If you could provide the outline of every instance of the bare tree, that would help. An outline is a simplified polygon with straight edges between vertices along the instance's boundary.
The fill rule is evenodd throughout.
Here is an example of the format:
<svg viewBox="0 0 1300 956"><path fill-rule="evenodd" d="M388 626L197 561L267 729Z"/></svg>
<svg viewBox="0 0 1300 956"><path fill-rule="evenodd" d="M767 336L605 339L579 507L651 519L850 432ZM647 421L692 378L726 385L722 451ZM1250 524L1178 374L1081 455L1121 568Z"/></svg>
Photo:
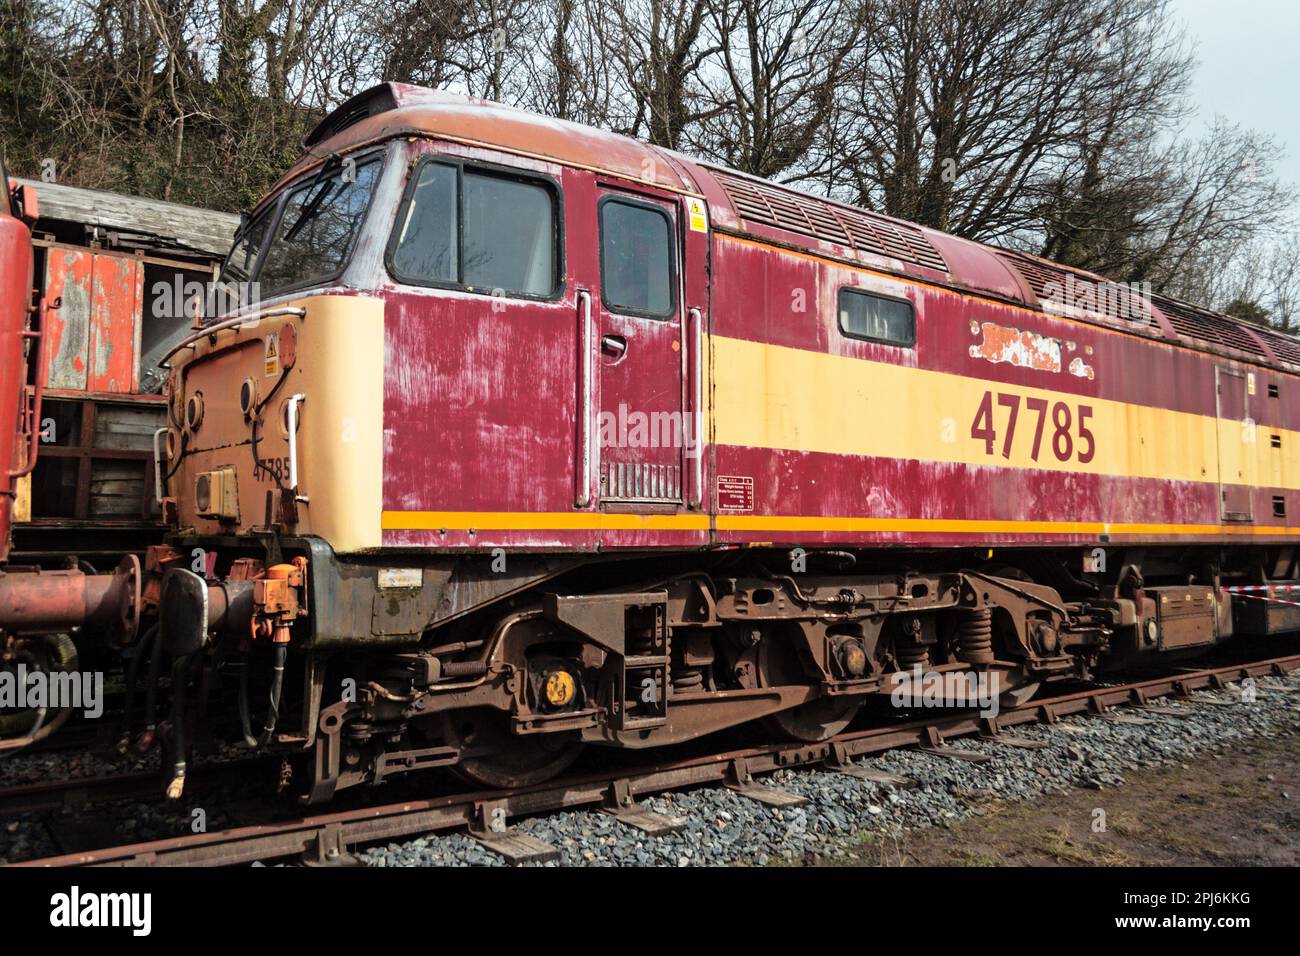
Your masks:
<svg viewBox="0 0 1300 956"><path fill-rule="evenodd" d="M719 70L700 73L708 108L687 139L695 149L743 171L765 177L777 177L795 168L794 180L814 175L803 164L835 109L837 88L856 67L865 23L865 7L857 0L709 0L709 41L718 48Z"/></svg>
<svg viewBox="0 0 1300 956"><path fill-rule="evenodd" d="M617 81L624 96L625 111L613 124L629 135L643 137L652 143L673 149L682 148L687 130L716 114L723 108L704 101L700 73L721 51L720 43L709 37L706 30L710 0L632 0L628 4L614 0L589 0L602 55L617 68Z"/></svg>
<svg viewBox="0 0 1300 956"><path fill-rule="evenodd" d="M1276 178L1280 148L1271 139L1220 120L1199 136L1187 123L1191 57L1164 0L9 0L0 6L0 139L13 167L29 174L53 167L62 180L232 209L247 208L297 156L306 130L350 95L384 79L436 86L622 132L753 173L828 193L968 237L1007 244L1202 302L1263 310L1273 322L1296 322L1295 240L1285 241L1297 197Z"/></svg>

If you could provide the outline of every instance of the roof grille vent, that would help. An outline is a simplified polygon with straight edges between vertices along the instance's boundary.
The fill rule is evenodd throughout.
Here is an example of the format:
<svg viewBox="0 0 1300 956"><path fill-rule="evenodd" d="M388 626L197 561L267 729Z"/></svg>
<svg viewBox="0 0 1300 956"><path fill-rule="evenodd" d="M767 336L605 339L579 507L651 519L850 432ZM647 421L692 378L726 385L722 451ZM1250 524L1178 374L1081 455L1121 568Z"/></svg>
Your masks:
<svg viewBox="0 0 1300 956"><path fill-rule="evenodd" d="M787 188L717 169L711 168L711 172L720 184L740 218L747 223L759 223L816 239L848 247L857 252L894 259L942 272L948 271L945 261L919 228L852 207L845 206Z"/></svg>
<svg viewBox="0 0 1300 956"><path fill-rule="evenodd" d="M1257 340L1252 335L1250 330L1228 317L1163 296L1156 296L1156 303L1177 332L1187 337L1235 349L1266 360L1267 356Z"/></svg>

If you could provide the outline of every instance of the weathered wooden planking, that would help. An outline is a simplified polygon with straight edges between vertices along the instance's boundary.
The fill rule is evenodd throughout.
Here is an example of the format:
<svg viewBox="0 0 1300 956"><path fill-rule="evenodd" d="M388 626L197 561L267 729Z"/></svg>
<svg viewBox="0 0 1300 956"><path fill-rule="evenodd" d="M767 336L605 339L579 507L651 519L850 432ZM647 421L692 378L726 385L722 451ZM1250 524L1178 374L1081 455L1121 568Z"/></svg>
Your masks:
<svg viewBox="0 0 1300 956"><path fill-rule="evenodd" d="M29 180L18 180L22 184L32 186L38 195L42 219L65 221L150 235L210 254L224 256L229 250L240 219L237 215L173 203L104 191Z"/></svg>
<svg viewBox="0 0 1300 956"><path fill-rule="evenodd" d="M122 450L151 451L154 432L166 424L165 405L118 405L103 403L97 407L95 419L95 437L94 444L96 448Z"/></svg>

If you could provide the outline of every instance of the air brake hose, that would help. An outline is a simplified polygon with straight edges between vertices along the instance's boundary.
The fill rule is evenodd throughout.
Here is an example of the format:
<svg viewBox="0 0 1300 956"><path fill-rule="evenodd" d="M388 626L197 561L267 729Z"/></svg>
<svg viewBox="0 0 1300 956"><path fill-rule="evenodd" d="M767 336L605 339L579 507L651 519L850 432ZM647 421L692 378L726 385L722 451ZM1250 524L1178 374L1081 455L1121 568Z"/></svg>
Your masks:
<svg viewBox="0 0 1300 956"><path fill-rule="evenodd" d="M161 677L163 648L164 643L160 634L153 644L151 650L149 675L147 683L145 711L145 727L137 743L137 751L144 754L151 748L155 737L156 729L157 694Z"/></svg>
<svg viewBox="0 0 1300 956"><path fill-rule="evenodd" d="M129 746L136 689L141 661L144 656L151 651L152 643L157 637L160 625L154 624L144 634L136 646L127 674L126 691L122 732L117 749L120 754L124 754Z"/></svg>
<svg viewBox="0 0 1300 956"><path fill-rule="evenodd" d="M249 697L249 669L251 665L251 655L246 654L242 661L239 680L238 697L238 706L242 733L245 745L251 748L257 748L259 744L258 740L252 733Z"/></svg>
<svg viewBox="0 0 1300 956"><path fill-rule="evenodd" d="M288 644L279 643L274 646L274 662L268 711L265 725L261 736L258 741L259 746L265 746L271 742L278 719L285 664L287 657Z"/></svg>
<svg viewBox="0 0 1300 956"><path fill-rule="evenodd" d="M182 796L186 772L186 745L184 729L184 698L189 676L195 663L200 659L197 653L177 657L174 661L172 669L172 694L171 709L173 760L173 768L172 779L167 788L166 795L169 800L177 800Z"/></svg>

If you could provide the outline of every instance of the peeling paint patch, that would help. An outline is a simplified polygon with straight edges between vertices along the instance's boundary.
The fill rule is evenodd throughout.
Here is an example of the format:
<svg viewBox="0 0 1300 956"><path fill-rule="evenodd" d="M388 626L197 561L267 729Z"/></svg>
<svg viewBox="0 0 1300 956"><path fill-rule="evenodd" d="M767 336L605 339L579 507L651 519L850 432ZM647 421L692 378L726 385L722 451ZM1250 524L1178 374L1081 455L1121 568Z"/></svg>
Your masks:
<svg viewBox="0 0 1300 956"><path fill-rule="evenodd" d="M1085 363L1081 357L1076 357L1069 363L1068 370L1070 374L1080 378L1094 379L1094 369Z"/></svg>
<svg viewBox="0 0 1300 956"><path fill-rule="evenodd" d="M988 322L980 323L971 322L972 335L982 335L982 340L970 346L969 353L972 358L980 358L993 364L1010 364L1014 366L1059 373L1061 369L1061 344L1060 340Z"/></svg>

